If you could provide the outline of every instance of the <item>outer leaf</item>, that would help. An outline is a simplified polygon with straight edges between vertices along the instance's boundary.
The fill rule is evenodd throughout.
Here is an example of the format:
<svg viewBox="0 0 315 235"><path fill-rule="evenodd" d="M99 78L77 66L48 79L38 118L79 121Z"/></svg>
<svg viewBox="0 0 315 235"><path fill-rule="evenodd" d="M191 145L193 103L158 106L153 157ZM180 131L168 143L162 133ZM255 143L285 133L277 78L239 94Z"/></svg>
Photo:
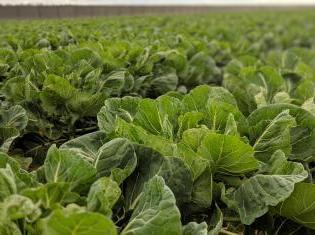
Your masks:
<svg viewBox="0 0 315 235"><path fill-rule="evenodd" d="M115 96L119 96L125 91L131 90L134 84L134 79L132 75L126 71L122 70L120 71L115 71L109 74L102 85L103 87L100 89L106 91L112 95Z"/></svg>
<svg viewBox="0 0 315 235"><path fill-rule="evenodd" d="M183 235L207 235L208 233L207 228L207 224L204 222L203 222L199 224L195 222L191 222L183 226Z"/></svg>
<svg viewBox="0 0 315 235"><path fill-rule="evenodd" d="M68 111L67 108L67 103L76 96L77 91L70 83L67 79L54 75L49 75L45 80L43 86L43 90L41 94L40 93L40 97L42 104L43 109L47 112L51 114L56 113L61 114Z"/></svg>
<svg viewBox="0 0 315 235"><path fill-rule="evenodd" d="M71 140L63 144L60 148L60 149L64 149L72 151L77 155L86 160L92 163L94 162L98 155L98 150L107 142L107 138L105 133L101 131L97 131L97 132L90 133Z"/></svg>
<svg viewBox="0 0 315 235"><path fill-rule="evenodd" d="M133 234L141 235L142 234L158 234L165 235L170 234L179 235L182 233L181 228L180 213L176 205L175 197L170 189L166 186L162 177L156 176L149 181L145 184L144 189L138 201L138 203L134 211L128 224L121 233L122 235Z"/></svg>
<svg viewBox="0 0 315 235"><path fill-rule="evenodd" d="M105 215L110 216L111 214L111 210L119 198L121 193L121 191L118 184L114 181L109 178L105 177L102 177L93 183L88 194L87 201L87 208L91 211L99 212Z"/></svg>
<svg viewBox="0 0 315 235"><path fill-rule="evenodd" d="M116 119L119 117L128 122L134 121L133 120L135 113L136 115L138 104L140 98L136 97L132 97L126 96L127 97L119 98L111 98L106 100L104 105L100 111L97 116L98 122L98 126L99 126L101 130L105 131L106 133L110 133L114 131Z"/></svg>
<svg viewBox="0 0 315 235"><path fill-rule="evenodd" d="M34 176L22 169L21 168L19 164L11 157L5 154L0 152L0 164L0 170L3 174L3 176L6 175L5 178L9 176L10 175L14 177L12 179L12 177L7 178L7 180L10 178L10 185L13 181L16 186L15 186L18 191L28 187L32 187L37 186L37 182ZM3 169L1 169L1 168L5 168Z"/></svg>
<svg viewBox="0 0 315 235"><path fill-rule="evenodd" d="M189 145L184 142L180 142L177 146L178 146L177 153L176 155L178 156L184 161L191 171L193 176L193 179L196 180L203 172L207 167L209 164L210 163L195 152Z"/></svg>
<svg viewBox="0 0 315 235"><path fill-rule="evenodd" d="M86 92L82 92L73 87L71 83L67 79L54 75L49 75L45 80L43 85L43 89L40 95L40 99L42 103L44 110L50 114L71 115L74 120L79 117L89 116L93 116L97 114L102 105L104 101L105 95L103 94L96 94L92 95Z"/></svg>
<svg viewBox="0 0 315 235"><path fill-rule="evenodd" d="M252 95L247 89L245 91L244 88L248 85L245 79L241 79L237 76L231 75L229 75L224 77L224 87L230 91L236 99L237 100L237 104L239 108L246 116L248 115L257 108L257 103L256 105L255 99Z"/></svg>
<svg viewBox="0 0 315 235"><path fill-rule="evenodd" d="M9 235L22 235L22 234L20 230L17 225L13 222L9 221L1 221L0 224L0 234Z"/></svg>
<svg viewBox="0 0 315 235"><path fill-rule="evenodd" d="M59 149L54 145L50 147L50 148L47 154L47 157L45 161L44 166L45 175L47 182L63 182L70 183L72 189L80 191L80 192L88 189L91 184L95 179L96 175L96 171L91 164L79 157L69 150Z"/></svg>
<svg viewBox="0 0 315 235"><path fill-rule="evenodd" d="M209 128L194 128L185 131L182 136L182 142L184 143L196 152L204 139L204 137L213 132L208 129Z"/></svg>
<svg viewBox="0 0 315 235"><path fill-rule="evenodd" d="M17 105L10 108L10 109L6 111L2 111L0 118L0 127L10 127L15 128L20 131L21 130L22 130L26 127L28 119L26 113L26 112L21 106Z"/></svg>
<svg viewBox="0 0 315 235"><path fill-rule="evenodd" d="M0 151L8 151L9 148L12 142L15 138L19 136L20 132L26 127L28 120L28 118L26 112L21 106L17 105L12 107L8 110L0 110Z"/></svg>
<svg viewBox="0 0 315 235"><path fill-rule="evenodd" d="M121 138L117 138L108 142L101 147L98 152L96 157L93 162L93 164L96 169L99 176L109 176L119 184L120 184L133 172L135 168L137 163L137 159L135 153L133 145L126 139Z"/></svg>
<svg viewBox="0 0 315 235"><path fill-rule="evenodd" d="M176 74L177 73L172 73L168 74L154 78L152 82L152 89L154 90L155 94L159 95L164 94L169 91L173 91L177 88L178 82L178 78Z"/></svg>
<svg viewBox="0 0 315 235"><path fill-rule="evenodd" d="M201 111L205 109L206 105L210 102L214 101L218 101L226 103L233 105L236 105L236 102L233 96L230 92L225 89L221 87L211 87L206 85L202 85L197 87L190 91L190 93L186 95L185 96L182 101L183 103L184 110L187 112L192 111Z"/></svg>
<svg viewBox="0 0 315 235"><path fill-rule="evenodd" d="M192 175L188 168L180 158L176 157L164 157L159 153L149 148L142 146L136 146L136 152L138 159L138 163L137 167L132 176L129 177L126 183L126 194L127 204L130 205L136 201L137 201L140 194L143 189L145 183L150 179L156 175L162 176L165 180L167 186L171 189L175 196L179 206L186 202L190 202L193 184Z"/></svg>
<svg viewBox="0 0 315 235"><path fill-rule="evenodd" d="M260 108L255 111L250 115L249 120L250 126L254 125L260 121L267 120L272 120L278 116L282 111L289 110L290 115L295 118L296 122L296 126L290 130L292 151L288 158L295 159L303 161L307 161L311 157L315 155L315 116L310 113L302 108L294 105L288 104L275 104L273 105L269 105L265 107Z"/></svg>
<svg viewBox="0 0 315 235"><path fill-rule="evenodd" d="M111 220L102 215L97 213L77 211L73 211L67 212L59 209L54 211L50 216L42 220L40 224L42 230L42 234L49 235L69 235L73 234L80 235L86 235L90 234L97 235L102 235L106 234L111 235L116 235L117 233L115 226Z"/></svg>
<svg viewBox="0 0 315 235"><path fill-rule="evenodd" d="M15 180L15 176L9 164L5 167L7 168L0 168L0 202L4 200L7 196L17 193L17 186Z"/></svg>
<svg viewBox="0 0 315 235"><path fill-rule="evenodd" d="M276 211L282 216L286 217L302 225L315 230L315 206L314 202L315 188L315 184L303 183L297 183L292 194L285 201L281 203L276 207Z"/></svg>
<svg viewBox="0 0 315 235"><path fill-rule="evenodd" d="M314 116L315 114L315 107L314 98L309 98L311 99L308 99L303 103L301 107L306 110L313 114Z"/></svg>
<svg viewBox="0 0 315 235"><path fill-rule="evenodd" d="M17 171L20 167L20 165L11 157L6 154L7 153L0 152L0 168L6 168L7 164L9 164L14 171Z"/></svg>
<svg viewBox="0 0 315 235"><path fill-rule="evenodd" d="M110 176L120 184L127 177L132 173L136 165L136 158L132 144L128 140L120 138L115 139L107 142L107 138L105 132L97 131L99 132L90 133L67 142L60 147L60 149L70 151L93 164L97 171L99 176Z"/></svg>
<svg viewBox="0 0 315 235"><path fill-rule="evenodd" d="M256 109L257 105L264 105L272 102L273 96L278 92L284 90L284 81L279 73L274 67L268 66L263 66L259 68L253 64L250 64L250 66L239 68L239 71L237 72L238 76L230 75L225 77L224 82L224 86L237 98L238 105L244 114L247 115Z"/></svg>
<svg viewBox="0 0 315 235"><path fill-rule="evenodd" d="M15 194L8 197L1 203L0 204L0 216L1 220L5 221L6 220L12 221L25 218L27 222L33 222L37 220L40 216L41 215L41 211L39 207L39 205L34 204L31 199L28 198L20 195Z"/></svg>
<svg viewBox="0 0 315 235"><path fill-rule="evenodd" d="M211 171L207 168L194 182L193 186L191 203L194 211L195 210L207 208L210 208L211 204L212 204L213 192L212 193L213 181Z"/></svg>
<svg viewBox="0 0 315 235"><path fill-rule="evenodd" d="M265 175L261 174L258 174L248 179L235 191L229 194L228 197L230 206L239 212L242 223L249 225L257 218L265 214L268 210L270 206L275 206L290 196L294 189L295 184L302 181L308 176L302 164L287 161L283 152L277 151L272 156L265 168Z"/></svg>
<svg viewBox="0 0 315 235"><path fill-rule="evenodd" d="M208 235L215 235L220 234L221 229L223 224L223 214L217 204L215 206L214 212L211 218L210 225L210 232L209 230Z"/></svg>
<svg viewBox="0 0 315 235"><path fill-rule="evenodd" d="M141 127L133 124L134 123L128 123L121 119L118 119L116 125L116 135L126 138L133 142L138 144L142 144L148 147L150 147L159 152L165 155L170 155L170 156L174 155L174 152L176 152L176 144L174 143L170 140L164 137L157 135L155 135L151 134Z"/></svg>
<svg viewBox="0 0 315 235"><path fill-rule="evenodd" d="M285 110L272 119L267 119L265 113L261 113L261 116L259 120L257 120L257 115L254 122L250 115L249 120L251 125L250 130L250 140L252 143L255 150L255 157L261 161L267 162L271 156L275 151L279 149L283 151L288 156L291 152L291 141L290 132L291 128L295 126L296 123L294 118L289 114L289 110Z"/></svg>
<svg viewBox="0 0 315 235"><path fill-rule="evenodd" d="M267 90L267 100L270 101L274 95L276 93L283 88L284 84L284 80L276 69L270 66L263 66L257 71L256 72L255 76L252 76L252 82L263 87Z"/></svg>
<svg viewBox="0 0 315 235"><path fill-rule="evenodd" d="M39 202L43 207L47 209L51 209L60 204L60 205L64 205L67 203L75 202L75 200L80 196L78 195L70 192L70 183L57 182L55 183L49 183L33 188L29 188L25 189L20 193L23 195L27 197L32 199L35 202Z"/></svg>

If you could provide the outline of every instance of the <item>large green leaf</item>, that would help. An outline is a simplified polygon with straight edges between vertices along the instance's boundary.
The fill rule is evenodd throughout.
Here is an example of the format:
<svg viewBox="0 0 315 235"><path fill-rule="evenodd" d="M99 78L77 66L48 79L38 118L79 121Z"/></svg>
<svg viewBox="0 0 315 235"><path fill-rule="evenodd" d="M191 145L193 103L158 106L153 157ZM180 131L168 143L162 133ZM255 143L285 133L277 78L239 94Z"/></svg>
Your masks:
<svg viewBox="0 0 315 235"><path fill-rule="evenodd" d="M0 151L0 168L6 168L7 164L8 164L12 167L14 171L17 171L20 167L20 166L16 160L9 156L5 153Z"/></svg>
<svg viewBox="0 0 315 235"><path fill-rule="evenodd" d="M96 175L96 169L92 165L82 158L71 151L63 149L59 149L54 145L50 147L50 148L47 154L47 157L45 161L44 166L45 177L48 183L52 183L61 182L70 183L71 188L80 192L84 191L88 189L95 179Z"/></svg>
<svg viewBox="0 0 315 235"><path fill-rule="evenodd" d="M126 138L132 142L150 147L157 151L165 155L169 155L172 156L176 150L176 144L174 143L170 140L165 137L158 135L154 135L150 133L141 127L132 123L129 123L119 118L116 123L116 128L115 132L117 136L123 137Z"/></svg>
<svg viewBox="0 0 315 235"><path fill-rule="evenodd" d="M233 94L237 101L239 107L246 116L256 109L257 106L259 106L272 103L275 94L285 89L284 80L279 73L274 67L268 66L257 67L252 65L240 68L236 74L229 74L225 77L224 82L224 86Z"/></svg>
<svg viewBox="0 0 315 235"><path fill-rule="evenodd" d="M0 201L2 201L8 196L17 193L18 190L17 187L15 179L15 176L9 164L5 167L7 168L0 168Z"/></svg>
<svg viewBox="0 0 315 235"><path fill-rule="evenodd" d="M124 92L129 91L133 88L134 83L134 79L132 75L126 71L123 70L119 71L114 71L108 75L104 81L101 85L101 88L98 89L102 91L110 94L113 96L122 96L120 95Z"/></svg>
<svg viewBox="0 0 315 235"><path fill-rule="evenodd" d="M279 91L284 88L284 81L279 72L274 68L270 66L263 66L254 72L254 74L247 74L246 76L247 80L249 78L250 82L254 84L264 88L267 91L266 98L267 101L271 101L274 95Z"/></svg>
<svg viewBox="0 0 315 235"><path fill-rule="evenodd" d="M185 96L182 101L183 103L183 107L186 112L193 111L200 111L202 112L206 107L208 103L214 101L218 101L226 103L233 105L236 105L236 102L233 96L230 92L225 89L221 87L211 87L206 85L202 85L197 87L190 91L190 93L186 95Z"/></svg>
<svg viewBox="0 0 315 235"><path fill-rule="evenodd" d="M138 111L135 116L134 123L142 127L149 132L155 135L163 136L167 138L172 139L177 125L177 119L179 115L181 106L180 101L176 98L168 96L161 96L156 100L144 99L139 102Z"/></svg>
<svg viewBox="0 0 315 235"><path fill-rule="evenodd" d="M193 87L200 84L215 83L220 83L222 78L220 69L216 66L216 61L205 51L199 51L198 48L196 52L192 54L191 58L189 60L187 68L187 75L185 74L184 80L184 84L188 84L186 86ZM221 50L219 54L225 53Z"/></svg>
<svg viewBox="0 0 315 235"><path fill-rule="evenodd" d="M4 201L0 203L0 219L3 221L12 221L20 219L24 219L28 222L34 222L40 217L41 213L41 211L38 204L34 204L32 200L24 196L23 196L15 194L8 196Z"/></svg>
<svg viewBox="0 0 315 235"><path fill-rule="evenodd" d="M55 182L53 183L47 183L43 185L37 186L38 187L27 188L21 191L22 195L32 199L34 202L39 203L45 208L47 209L51 209L57 206L58 205L65 205L65 204L74 202L78 199L79 195L72 192L70 192L70 183L59 182Z"/></svg>
<svg viewBox="0 0 315 235"><path fill-rule="evenodd" d="M4 178L10 179L10 182L14 182L18 191L29 187L34 187L38 185L38 183L33 175L21 168L21 167L17 161L4 153L0 152L0 171L2 171ZM14 176L13 177L13 180L10 176L9 178L7 178L10 175ZM12 185L11 183L7 185Z"/></svg>
<svg viewBox="0 0 315 235"><path fill-rule="evenodd" d="M59 149L69 151L78 156L86 160L91 163L97 171L98 176L109 176L120 184L126 178L131 174L136 166L137 161L133 146L127 139L119 138L114 139L109 142L105 132L98 131L88 134L84 135L69 141L62 145Z"/></svg>
<svg viewBox="0 0 315 235"><path fill-rule="evenodd" d="M90 234L97 235L102 235L106 234L111 235L116 235L117 233L115 226L111 220L101 214L89 212L79 211L69 211L58 209L54 210L50 216L40 221L41 234L50 235L74 235L72 234L81 235L86 235Z"/></svg>
<svg viewBox="0 0 315 235"><path fill-rule="evenodd" d="M260 120L256 118L253 120L249 115L250 131L250 140L252 144L255 151L255 157L261 161L267 162L275 150L281 149L288 156L291 152L291 142L290 131L295 125L295 119L289 114L289 110L284 110L272 119L268 119L268 115L264 112L259 113L261 114Z"/></svg>
<svg viewBox="0 0 315 235"><path fill-rule="evenodd" d="M239 212L241 222L247 225L253 223L255 219L263 215L268 211L270 206L275 206L290 196L294 189L295 184L304 180L308 175L301 163L298 163L287 161L286 157L283 152L280 150L274 153L266 165L262 168L261 173L245 180L241 186L234 191L229 193L227 196L228 199L227 204Z"/></svg>
<svg viewBox="0 0 315 235"><path fill-rule="evenodd" d="M209 161L210 168L213 174L242 174L256 170L258 167L258 161L253 157L254 153L253 148L249 145L241 141L239 137L220 134L214 133L208 133L203 139L200 146L197 150L198 154Z"/></svg>
<svg viewBox="0 0 315 235"><path fill-rule="evenodd" d="M315 206L314 202L315 188L315 184L305 183L297 183L294 188L294 190L290 196L285 201L281 203L276 207L276 211L282 216L286 217L302 225L315 230Z"/></svg>
<svg viewBox="0 0 315 235"><path fill-rule="evenodd" d="M137 164L137 159L133 145L126 139L120 138L116 138L106 143L99 149L96 157L93 162L93 165L96 169L99 176L109 176L119 184L121 184L134 170Z"/></svg>
<svg viewBox="0 0 315 235"><path fill-rule="evenodd" d="M121 191L117 183L109 178L105 177L102 177L93 183L88 194L87 201L87 206L88 210L101 213L105 215L110 216L111 214L111 210L112 208L120 197Z"/></svg>
<svg viewBox="0 0 315 235"><path fill-rule="evenodd" d="M191 209L195 210L209 208L211 207L213 196L213 177L211 172L209 168L206 168L201 174L194 182L192 192L190 206L194 208Z"/></svg>
<svg viewBox="0 0 315 235"><path fill-rule="evenodd" d="M224 87L230 91L236 99L238 107L246 116L248 115L257 108L257 105L255 101L255 97L246 89L244 91L244 87L248 87L247 86L246 80L242 79L241 80L238 76L230 75L226 75L224 79L224 84L223 82Z"/></svg>
<svg viewBox="0 0 315 235"><path fill-rule="evenodd" d="M28 118L26 112L21 106L17 105L16 105L7 110L4 110L0 109L0 151L8 151L13 140L20 135L20 132L26 127L28 122Z"/></svg>
<svg viewBox="0 0 315 235"><path fill-rule="evenodd" d="M186 164L192 172L193 178L195 180L200 176L207 167L209 164L209 162L196 153L196 150L192 149L192 147L188 144L184 142L180 142L177 146L178 147L176 155L180 157Z"/></svg>
<svg viewBox="0 0 315 235"><path fill-rule="evenodd" d="M180 157L165 157L158 152L154 151L153 149L142 146L135 146L138 160L138 164L133 174L128 179L126 182L126 196L127 204L130 205L136 201L141 194L145 183L150 179L156 175L162 176L164 179L167 186L171 189L175 196L178 204L180 206L184 203L189 202L191 198L191 194L193 185L193 181L191 172L187 166Z"/></svg>
<svg viewBox="0 0 315 235"><path fill-rule="evenodd" d="M71 140L67 142L60 146L60 149L64 149L72 151L77 155L78 155L82 158L92 163L94 162L98 155L98 151L107 141L107 137L105 133L101 131L97 131L97 132L90 133Z"/></svg>
<svg viewBox="0 0 315 235"><path fill-rule="evenodd" d="M174 196L172 192L165 184L163 178L159 176L155 176L145 184L143 191L138 199L137 204L129 222L122 232L121 234L125 235L130 234L158 234L165 235L169 234L180 235L182 232L180 217L180 213L176 205L176 201Z"/></svg>
<svg viewBox="0 0 315 235"><path fill-rule="evenodd" d="M97 116L99 128L107 133L110 133L114 131L116 119L119 117L128 122L134 121L133 120L135 113L136 115L138 104L140 99L141 98L125 96L127 97L119 98L111 98L106 100L104 105L100 111Z"/></svg>
<svg viewBox="0 0 315 235"><path fill-rule="evenodd" d="M26 115L26 111L21 107L22 106L16 105L7 110L6 111L2 110L0 118L1 127L10 127L15 128L19 130L21 130L25 128L27 124L28 119Z"/></svg>
<svg viewBox="0 0 315 235"><path fill-rule="evenodd" d="M73 87L67 79L57 76L53 75L49 75L45 80L43 85L43 89L40 95L40 99L42 103L44 110L50 114L68 115L75 121L78 117L91 116L95 116L102 106L105 98L105 94L96 93L94 94L88 94L90 93L80 91Z"/></svg>
<svg viewBox="0 0 315 235"><path fill-rule="evenodd" d="M160 76L159 76L153 79L151 84L152 88L156 95L160 95L164 94L169 91L173 91L176 90L178 84L178 80L179 80L176 74L177 73L171 73Z"/></svg>
<svg viewBox="0 0 315 235"><path fill-rule="evenodd" d="M273 120L281 113L286 110L289 110L289 114L295 119L296 123L295 127L290 130L291 142L292 151L289 156L290 159L294 159L304 161L306 161L315 154L315 116L310 113L304 109L294 105L288 104L273 104L260 108L255 111L250 115L249 120L250 126L253 126L260 122L264 122L264 120ZM289 118L287 123L292 123L292 121L285 113L284 115Z"/></svg>
<svg viewBox="0 0 315 235"><path fill-rule="evenodd" d="M247 122L243 114L239 111L234 98L233 95L223 88L219 87L211 87L203 85L196 88L192 90L189 94L185 95L182 101L182 104L184 112L189 112L196 111L205 114L204 118L203 123L211 129L215 130L219 130L223 132L226 126L226 123L230 114L233 114L235 120L238 125L238 128L241 133L247 133Z"/></svg>
<svg viewBox="0 0 315 235"><path fill-rule="evenodd" d="M238 109L236 105L234 105L227 103L219 101L214 101L210 100L206 105L204 113L206 114L204 124L208 126L210 129L214 130L218 130L222 132L224 132L230 115L234 115L233 116L238 128L238 130L242 135L247 133L247 121L243 115Z"/></svg>

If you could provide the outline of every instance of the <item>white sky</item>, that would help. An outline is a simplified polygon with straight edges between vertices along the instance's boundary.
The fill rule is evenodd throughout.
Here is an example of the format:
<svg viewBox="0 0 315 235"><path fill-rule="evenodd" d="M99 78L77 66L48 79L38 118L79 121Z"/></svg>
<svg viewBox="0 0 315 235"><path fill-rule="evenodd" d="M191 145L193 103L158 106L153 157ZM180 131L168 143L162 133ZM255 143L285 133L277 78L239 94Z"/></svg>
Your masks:
<svg viewBox="0 0 315 235"><path fill-rule="evenodd" d="M4 5L27 4L42 4L46 5L65 4L78 4L82 5L91 4L96 4L113 5L111 4L120 5L135 5L139 4L144 5L157 5L161 4L166 5L185 4L192 5L202 4L223 5L227 5L231 4L236 5L262 5L266 4L271 5L284 5L288 4L295 5L304 5L302 4L311 5L315 5L315 0L0 0L0 5Z"/></svg>

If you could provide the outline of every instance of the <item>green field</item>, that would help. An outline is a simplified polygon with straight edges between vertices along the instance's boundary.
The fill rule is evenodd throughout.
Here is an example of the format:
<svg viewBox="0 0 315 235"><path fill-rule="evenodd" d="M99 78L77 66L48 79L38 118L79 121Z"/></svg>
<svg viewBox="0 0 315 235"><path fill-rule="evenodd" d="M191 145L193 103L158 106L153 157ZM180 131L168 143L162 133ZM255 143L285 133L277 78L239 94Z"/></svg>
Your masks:
<svg viewBox="0 0 315 235"><path fill-rule="evenodd" d="M315 13L311 11L255 11L251 12L212 13L207 15L118 17L68 20L21 21L0 21L0 235L216 235L287 235L314 234L315 226L315 124Z"/></svg>

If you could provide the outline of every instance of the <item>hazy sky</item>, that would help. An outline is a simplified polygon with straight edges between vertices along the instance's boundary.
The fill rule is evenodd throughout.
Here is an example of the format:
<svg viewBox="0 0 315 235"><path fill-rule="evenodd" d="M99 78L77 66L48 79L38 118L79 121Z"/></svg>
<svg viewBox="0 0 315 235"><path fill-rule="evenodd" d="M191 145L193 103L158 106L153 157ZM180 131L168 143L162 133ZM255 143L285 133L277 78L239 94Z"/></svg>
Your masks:
<svg viewBox="0 0 315 235"><path fill-rule="evenodd" d="M236 4L267 4L314 4L315 6L315 0L0 0L0 4L49 4L107 4L150 4L148 5L157 4L193 4L191 5L198 4L213 4L217 5Z"/></svg>

